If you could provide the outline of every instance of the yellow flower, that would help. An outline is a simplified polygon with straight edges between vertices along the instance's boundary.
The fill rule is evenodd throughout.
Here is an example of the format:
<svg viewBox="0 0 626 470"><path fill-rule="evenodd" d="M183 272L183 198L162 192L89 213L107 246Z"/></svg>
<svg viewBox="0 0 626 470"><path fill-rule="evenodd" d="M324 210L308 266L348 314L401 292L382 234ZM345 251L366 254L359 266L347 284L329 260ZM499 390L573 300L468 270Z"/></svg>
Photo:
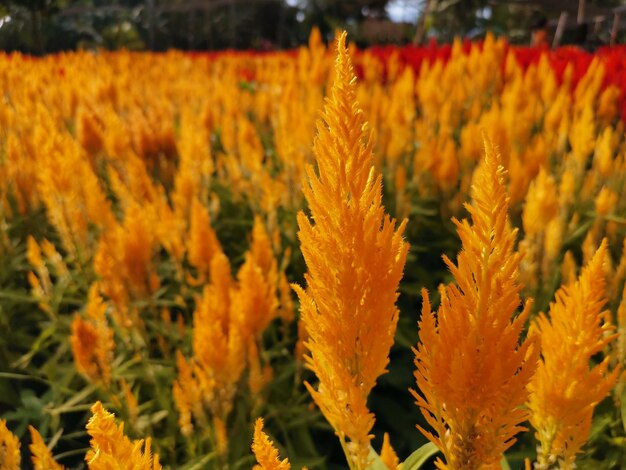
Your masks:
<svg viewBox="0 0 626 470"><path fill-rule="evenodd" d="M177 350L176 359L178 371L178 378L174 381L172 394L175 406L178 412L179 416L178 420L181 431L184 436L190 436L193 430L192 419L192 412L196 414L196 418L200 417L204 418L204 413L202 409L202 398L200 388L193 376L192 370L181 352Z"/></svg>
<svg viewBox="0 0 626 470"><path fill-rule="evenodd" d="M256 338L264 331L272 320L278 315L279 301L278 297L279 277L277 263L273 253L271 241L259 217L258 217L254 220L250 250L246 253L244 263L240 268L237 275L238 287L236 295L232 295L232 315L236 318L243 330L244 335Z"/></svg>
<svg viewBox="0 0 626 470"><path fill-rule="evenodd" d="M272 371L268 364L263 367L256 342L269 323L278 315L280 306L278 298L279 278L277 263L273 253L271 241L260 218L256 218L253 226L251 246L238 273L236 282L232 277L229 260L219 248L212 255L207 270L210 274L210 281L197 301L194 320L192 341L194 356L188 363L179 351L177 357L179 376L173 387L174 402L179 412L179 423L185 436L192 435L192 414L201 427L207 419L204 412L205 405L210 412L219 453L227 453L228 436L225 427L245 366L249 365L248 386L255 397L271 379Z"/></svg>
<svg viewBox="0 0 626 470"><path fill-rule="evenodd" d="M210 269L211 261L216 254L223 252L216 234L211 226L209 212L195 197L192 202L191 209L188 245L188 258L189 262L198 272L198 280L193 280L193 284L205 282L210 273Z"/></svg>
<svg viewBox="0 0 626 470"><path fill-rule="evenodd" d="M3 470L19 470L20 468L21 457L20 452L20 443L17 437L9 431L6 425L6 421L0 419L0 468Z"/></svg>
<svg viewBox="0 0 626 470"><path fill-rule="evenodd" d="M232 407L232 402L237 386L246 364L246 348L247 339L243 335L243 327L233 313L233 297L236 291L230 272L230 265L224 254L217 254L211 264L211 283L206 287L194 313L193 337L192 341L195 361L197 365L194 372L201 385L203 398L215 415L226 420Z"/></svg>
<svg viewBox="0 0 626 470"><path fill-rule="evenodd" d="M116 425L114 415L106 410L98 401L91 409L93 415L88 422L86 428L88 433L91 437L90 447L85 457L89 470L109 470L119 468L123 468L127 470L162 470L157 453L153 457L151 451L151 439L142 440L132 441L124 435L123 424Z"/></svg>
<svg viewBox="0 0 626 470"><path fill-rule="evenodd" d="M608 356L596 366L590 367L591 358L603 350L606 345L615 339L614 328L610 321L610 312L601 310L606 302L605 293L606 283L603 265L607 254L607 244L605 239L576 282L562 287L556 294L556 301L551 304L549 315L540 314L532 328L541 334L541 358L536 372L528 388L531 394L527 404L531 411L530 422L536 430L536 436L540 443L538 462L540 466L561 458L565 468L572 468L576 455L588 438L595 406L610 392L617 380L619 368L608 372L609 360Z"/></svg>
<svg viewBox="0 0 626 470"><path fill-rule="evenodd" d="M400 462L398 457L390 442L388 433L384 433L383 444L381 450L380 457L382 461L387 467L390 470L395 470L399 468Z"/></svg>
<svg viewBox="0 0 626 470"><path fill-rule="evenodd" d="M259 464L254 467L255 470L290 470L291 466L287 458L281 461L280 462L278 450L274 448L273 443L263 431L263 418L258 418L255 423L254 434L252 449Z"/></svg>
<svg viewBox="0 0 626 470"><path fill-rule="evenodd" d="M56 462L53 457L38 431L34 427L29 426L32 442L30 446L30 450L32 455L32 462L34 470L62 470L65 468Z"/></svg>
<svg viewBox="0 0 626 470"><path fill-rule="evenodd" d="M559 187L559 205L561 208L565 208L576 198L575 191L575 187L576 183L574 174L570 169L565 169L561 177L561 181Z"/></svg>
<svg viewBox="0 0 626 470"><path fill-rule="evenodd" d="M598 99L598 105L597 116L600 121L605 124L609 124L618 112L618 108L619 98L622 92L618 87L611 85L604 90L600 95Z"/></svg>
<svg viewBox="0 0 626 470"><path fill-rule="evenodd" d="M90 289L86 311L87 320L83 319L80 315L75 315L73 322L72 320L70 341L75 364L78 371L85 375L91 381L101 381L105 386L109 385L111 378L111 363L115 346L113 332L109 327L105 315L106 305L98 293L97 284Z"/></svg>
<svg viewBox="0 0 626 470"><path fill-rule="evenodd" d="M561 274L562 284L569 284L574 282L576 278L577 269L577 265L572 253L569 249L563 257L563 261L561 267Z"/></svg>
<svg viewBox="0 0 626 470"><path fill-rule="evenodd" d="M503 182L504 171L499 164L500 158L492 143L485 140L486 155L475 176L471 204L467 206L473 222L454 220L463 246L455 264L444 255L444 260L457 282L441 288L442 300L436 316L431 310L428 296L425 290L420 324L420 342L415 351L416 379L422 395L412 391L424 416L436 434L420 428L421 432L440 448L446 458L447 466L438 460L438 468L474 469L497 464L503 452L515 442L514 435L523 429L520 424L528 418L528 412L521 408L527 398L526 385L534 372L539 350L531 338L520 343L520 336L529 312L529 302L520 315L515 315L520 301L517 277L521 255L513 250L517 231L511 229L507 215L508 201Z"/></svg>
<svg viewBox="0 0 626 470"><path fill-rule="evenodd" d="M557 187L554 178L542 167L540 172L530 185L526 198L522 217L525 234L529 236L544 232L548 223L557 215L559 207L557 197Z"/></svg>
<svg viewBox="0 0 626 470"><path fill-rule="evenodd" d="M137 418L139 413L139 410L137 398L130 387L125 379L122 379L119 383L123 398L124 403L130 419L132 423L136 423Z"/></svg>
<svg viewBox="0 0 626 470"><path fill-rule="evenodd" d="M97 346L99 338L97 328L91 323L85 321L77 314L72 322L70 341L75 364L78 371L85 375L90 380L99 381L110 375L109 363L100 361L98 357Z"/></svg>
<svg viewBox="0 0 626 470"><path fill-rule="evenodd" d="M316 403L335 430L344 448L351 468L366 468L368 461L369 445L374 418L367 408L367 398L377 379L385 371L398 317L395 302L408 248L402 238L405 222L396 230L395 221L386 216L381 201L381 177L372 166L372 142L368 135L363 115L355 101L355 77L345 45L346 33L338 37L334 81L321 118L317 125L318 135L314 143L318 172L308 167L309 184L303 188L311 213L311 220L302 212L298 213L299 236L308 271L306 275L307 290L294 286L301 302L301 315L309 337L306 345L311 354L306 358L308 367L314 371L319 381L317 390L306 384Z"/></svg>
<svg viewBox="0 0 626 470"><path fill-rule="evenodd" d="M618 195L610 189L603 187L598 194L594 200L595 210L598 216L605 216L612 212L617 204L619 199Z"/></svg>

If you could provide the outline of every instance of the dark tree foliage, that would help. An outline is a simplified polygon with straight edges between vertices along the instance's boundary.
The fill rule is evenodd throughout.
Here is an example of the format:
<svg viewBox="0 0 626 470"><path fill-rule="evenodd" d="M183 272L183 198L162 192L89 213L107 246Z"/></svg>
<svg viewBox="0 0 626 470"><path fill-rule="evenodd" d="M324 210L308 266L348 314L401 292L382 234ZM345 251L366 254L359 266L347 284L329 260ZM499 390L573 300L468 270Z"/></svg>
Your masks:
<svg viewBox="0 0 626 470"><path fill-rule="evenodd" d="M568 30L575 28L577 12L579 1L573 0L426 0L430 5L424 23L430 37L434 37L441 41L451 41L455 36L474 38L482 37L488 31L508 36L512 42L528 43L533 24L542 16L549 20L549 28L553 31L561 11L566 11L569 15ZM625 2L621 0L586 0L587 14L585 20L587 24L591 23L597 13L601 12L605 17L610 16L610 9ZM605 20L604 29L608 31L609 20Z"/></svg>
<svg viewBox="0 0 626 470"><path fill-rule="evenodd" d="M186 50L213 50L226 48L263 50L293 47L306 42L312 26L318 26L325 38L330 39L336 29L347 29L353 39L362 47L377 39L363 34L366 19L385 23L388 18L387 8L393 0L0 0L0 49L38 54L81 48L144 49L160 51L175 48ZM404 26L402 37L394 41L408 41L412 36L423 42L433 38L441 42L451 41L455 37L480 38L488 31L507 36L513 43L528 43L532 26L540 15L549 19L549 28L552 33L561 10L566 9L570 13L568 26L563 37L564 42L576 41L576 0L415 0L414 6L424 12L415 26ZM587 29L594 32L598 44L608 40L611 19L610 8L616 5L625 4L626 0L588 0ZM602 25L593 24L594 14L599 11L608 12Z"/></svg>

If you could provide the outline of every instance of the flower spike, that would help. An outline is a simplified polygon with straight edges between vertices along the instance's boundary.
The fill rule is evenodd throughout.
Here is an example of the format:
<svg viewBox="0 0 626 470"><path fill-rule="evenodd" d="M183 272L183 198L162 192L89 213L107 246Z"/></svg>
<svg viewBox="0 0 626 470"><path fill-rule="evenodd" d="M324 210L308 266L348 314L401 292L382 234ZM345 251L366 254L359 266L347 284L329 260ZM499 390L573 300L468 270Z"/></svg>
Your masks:
<svg viewBox="0 0 626 470"><path fill-rule="evenodd" d="M309 351L306 361L319 380L318 389L306 384L316 403L335 430L344 448L351 468L364 469L367 465L374 417L367 407L367 398L378 377L385 372L398 318L396 304L398 284L402 275L408 248L402 237L406 221L396 228L396 222L386 215L382 202L382 177L373 167L371 135L356 99L355 77L343 34L338 37L334 81L317 127L317 136L314 142L317 172L311 167L307 168L308 184L304 185L304 193L310 209L310 219L302 212L298 213L299 237L308 272L306 276L307 290L294 286L301 302L301 317L309 337L306 345Z"/></svg>
<svg viewBox="0 0 626 470"><path fill-rule="evenodd" d="M529 302L520 315L515 315L520 304L518 271L521 255L514 250L516 231L511 229L507 216L508 200L503 181L504 171L500 164L500 156L491 142L485 139L486 155L475 175L471 203L466 206L472 221L454 219L463 246L455 264L445 256L444 260L457 282L442 288L441 304L435 315L431 310L428 294L424 289L419 344L415 350L416 382L422 394L412 391L425 418L434 430L434 434L420 427L423 434L440 448L446 459L446 464L438 460L438 468L461 469L474 469L497 464L503 452L515 442L514 435L524 429L519 425L529 417L523 407L528 395L526 387L536 367L538 350L532 337L520 343L520 336L529 311Z"/></svg>

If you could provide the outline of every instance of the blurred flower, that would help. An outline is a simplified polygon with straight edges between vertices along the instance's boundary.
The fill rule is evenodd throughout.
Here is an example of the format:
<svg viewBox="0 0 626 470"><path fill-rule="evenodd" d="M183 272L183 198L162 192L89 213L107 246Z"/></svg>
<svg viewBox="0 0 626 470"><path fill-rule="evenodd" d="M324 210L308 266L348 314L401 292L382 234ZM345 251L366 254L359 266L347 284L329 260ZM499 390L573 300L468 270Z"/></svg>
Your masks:
<svg viewBox="0 0 626 470"><path fill-rule="evenodd" d="M32 442L29 448L32 455L33 470L64 470L64 467L56 462L53 457L38 431L34 427L30 426L28 428L30 432ZM1 464L0 467L4 468Z"/></svg>
<svg viewBox="0 0 626 470"><path fill-rule="evenodd" d="M100 382L107 388L111 380L111 365L115 344L112 331L107 324L105 313L107 307L100 295L96 284L90 290L86 310L86 320L76 313L72 322L70 341L74 362L78 371L84 375L91 381Z"/></svg>

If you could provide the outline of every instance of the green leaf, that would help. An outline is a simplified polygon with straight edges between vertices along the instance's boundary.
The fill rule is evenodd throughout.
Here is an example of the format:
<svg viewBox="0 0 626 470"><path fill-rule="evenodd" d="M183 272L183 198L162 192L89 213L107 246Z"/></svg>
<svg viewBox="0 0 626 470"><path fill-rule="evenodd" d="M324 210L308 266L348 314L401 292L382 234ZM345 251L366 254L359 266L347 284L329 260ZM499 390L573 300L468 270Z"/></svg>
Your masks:
<svg viewBox="0 0 626 470"><path fill-rule="evenodd" d="M626 432L626 388L625 386L622 390L622 395L620 399L620 401L622 404L622 425L624 428L624 432Z"/></svg>
<svg viewBox="0 0 626 470"><path fill-rule="evenodd" d="M505 456L503 454L501 461L500 460L501 469L504 470L511 470L511 468Z"/></svg>
<svg viewBox="0 0 626 470"><path fill-rule="evenodd" d="M180 467L180 470L200 470L205 468L208 463L216 457L216 452L212 452L191 461L186 464L182 467Z"/></svg>
<svg viewBox="0 0 626 470"><path fill-rule="evenodd" d="M415 451L403 462L402 467L403 470L415 470L419 469L432 457L440 451L433 442L428 442Z"/></svg>
<svg viewBox="0 0 626 470"><path fill-rule="evenodd" d="M370 446L370 451L368 456L370 463L367 468L367 470L389 470L376 451Z"/></svg>

